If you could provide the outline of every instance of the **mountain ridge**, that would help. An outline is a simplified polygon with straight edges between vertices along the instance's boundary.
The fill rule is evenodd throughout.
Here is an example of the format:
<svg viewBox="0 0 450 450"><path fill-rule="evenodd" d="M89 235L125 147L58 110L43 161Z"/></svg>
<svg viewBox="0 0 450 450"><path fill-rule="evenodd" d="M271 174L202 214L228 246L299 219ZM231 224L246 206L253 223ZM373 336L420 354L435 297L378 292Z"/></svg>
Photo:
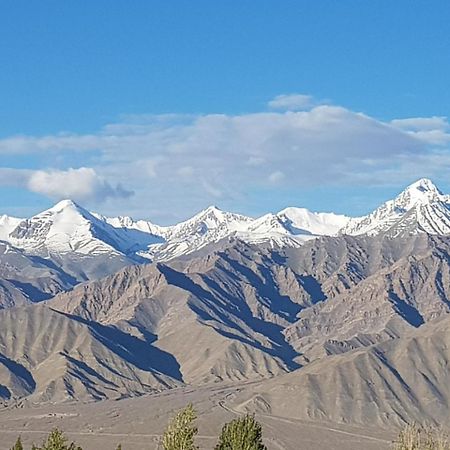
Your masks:
<svg viewBox="0 0 450 450"><path fill-rule="evenodd" d="M32 253L71 253L95 255L104 254L122 255L138 262L159 260L164 261L193 252L213 242L217 242L227 236L234 235L249 243L296 247L319 236L334 236L340 234L358 235L387 233L393 236L422 232L443 235L450 234L450 196L442 194L429 179L421 179L409 186L394 199L386 202L370 214L356 218L330 213L316 213L303 208L291 207L256 218L223 211L213 205L182 222L171 226L161 226L145 220L137 220L124 216L110 218L88 211L71 200L63 200L51 208L29 219L20 220L6 216L0 216L0 238L19 248Z"/></svg>

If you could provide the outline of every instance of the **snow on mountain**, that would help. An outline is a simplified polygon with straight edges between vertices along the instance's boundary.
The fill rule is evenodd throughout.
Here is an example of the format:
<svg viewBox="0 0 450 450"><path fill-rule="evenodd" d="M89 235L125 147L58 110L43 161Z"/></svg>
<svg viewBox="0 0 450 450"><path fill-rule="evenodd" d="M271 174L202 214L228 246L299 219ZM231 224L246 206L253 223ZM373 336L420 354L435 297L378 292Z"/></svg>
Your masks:
<svg viewBox="0 0 450 450"><path fill-rule="evenodd" d="M297 247L302 244L305 240L310 240L313 236L309 233L305 233L302 235L297 236L293 233L291 233L286 225L278 215L270 213L250 222L246 228L236 233L239 238L248 243L253 244L260 244L267 243L272 246L288 246Z"/></svg>
<svg viewBox="0 0 450 450"><path fill-rule="evenodd" d="M341 228L347 224L350 218L344 215L339 215L332 213L318 213L312 212L304 208L289 207L279 212L277 215L282 221L287 229L294 235L303 234L332 236L337 234Z"/></svg>
<svg viewBox="0 0 450 450"><path fill-rule="evenodd" d="M139 255L151 259L167 260L177 256L195 251L213 242L216 242L233 233L245 230L254 219L241 215L223 211L215 206L211 206L191 218L187 220L170 227L160 227L160 231L166 242L159 245L151 246L147 252L141 252Z"/></svg>
<svg viewBox="0 0 450 450"><path fill-rule="evenodd" d="M108 217L102 216L96 213L91 213L97 218L106 222L111 225L115 228L126 230L135 230L139 232L150 234L154 236L164 238L167 234L170 227L166 227L157 225L149 221L143 220L135 220L128 216Z"/></svg>
<svg viewBox="0 0 450 450"><path fill-rule="evenodd" d="M431 180L423 178L409 186L394 199L386 202L367 216L350 219L347 225L342 228L341 234L358 235L364 234L373 235L381 233L388 233L393 236L423 232L442 235L450 234L450 197L441 193Z"/></svg>
<svg viewBox="0 0 450 450"><path fill-rule="evenodd" d="M112 254L128 254L135 243L126 239L124 235L112 226L96 217L80 206L70 200L63 200L51 208L31 218L20 221L14 229L8 234L8 241L14 246L25 250L31 253L47 254L72 253L87 255Z"/></svg>
<svg viewBox="0 0 450 450"><path fill-rule="evenodd" d="M17 226L23 219L12 217L5 215L0 215L0 240L7 241L9 235Z"/></svg>
<svg viewBox="0 0 450 450"><path fill-rule="evenodd" d="M187 237L192 237L195 239L203 237L207 235L210 239L217 240L221 239L231 233L231 232L245 230L248 225L254 220L249 217L233 213L223 211L215 206L211 206L189 219L173 226L169 227L170 231L167 236L168 240L183 239Z"/></svg>
<svg viewBox="0 0 450 450"><path fill-rule="evenodd" d="M323 235L332 236L339 234L351 235L388 233L394 236L424 232L432 234L450 234L450 196L442 194L429 179L421 179L407 188L394 199L388 201L367 216L355 218L329 213L316 213L303 208L289 207L275 214L270 213L256 219L238 214L223 211L215 206L211 206L187 220L172 226L160 226L145 220L137 220L122 216L112 218L89 212L70 200L61 201L53 207L29 219L23 220L0 215L0 240L4 240L28 253L43 255L49 254L118 255L135 261L150 260L166 260L198 250L233 234L251 244L268 244L274 246L300 246L306 241Z"/></svg>
<svg viewBox="0 0 450 450"><path fill-rule="evenodd" d="M251 222L245 231L237 234L245 241L251 243L257 243L269 242L275 245L282 246L299 246L306 241L322 235L336 235L341 228L348 222L349 218L346 216L329 213L316 213L303 208L290 207L283 210L276 214L267 214Z"/></svg>

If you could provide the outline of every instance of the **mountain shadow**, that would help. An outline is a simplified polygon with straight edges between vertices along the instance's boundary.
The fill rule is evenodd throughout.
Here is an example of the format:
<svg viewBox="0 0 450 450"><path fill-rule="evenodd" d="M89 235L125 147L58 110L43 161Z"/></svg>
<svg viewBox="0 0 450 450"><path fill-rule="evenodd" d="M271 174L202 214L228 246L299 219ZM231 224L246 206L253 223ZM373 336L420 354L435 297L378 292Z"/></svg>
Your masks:
<svg viewBox="0 0 450 450"><path fill-rule="evenodd" d="M88 326L94 333L96 338L110 350L123 359L141 370L153 373L166 375L180 382L184 381L181 373L179 364L174 356L156 347L147 341L126 333L113 326L107 326L73 315L54 310L52 310L58 313ZM109 368L114 372L114 368Z"/></svg>

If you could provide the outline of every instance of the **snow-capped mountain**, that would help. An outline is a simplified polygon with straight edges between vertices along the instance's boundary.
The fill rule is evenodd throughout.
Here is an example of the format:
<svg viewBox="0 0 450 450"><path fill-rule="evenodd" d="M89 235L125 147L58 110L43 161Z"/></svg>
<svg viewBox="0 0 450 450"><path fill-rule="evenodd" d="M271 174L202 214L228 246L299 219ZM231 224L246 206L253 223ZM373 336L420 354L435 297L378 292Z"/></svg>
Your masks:
<svg viewBox="0 0 450 450"><path fill-rule="evenodd" d="M181 255L191 253L231 235L252 244L267 244L279 246L300 246L306 241L323 235L332 236L339 234L351 235L388 233L393 236L425 232L431 234L450 234L450 197L441 193L429 179L421 179L407 188L394 199L388 201L367 216L355 218L329 213L315 213L303 208L289 207L275 214L271 213L255 219L250 217L223 211L212 205L186 221L170 226L160 226L145 220L136 220L123 216L111 218L90 212L70 200L61 201L51 208L29 219L23 220L0 215L0 239L27 253L46 257L53 255L116 256L128 258L129 263L158 260L168 260Z"/></svg>
<svg viewBox="0 0 450 450"><path fill-rule="evenodd" d="M394 199L386 202L374 211L366 216L352 219L341 230L341 234L358 235L364 234L373 235L387 233L393 237L406 234L424 233L443 235L450 234L450 197L441 193L431 180L423 178L410 185Z"/></svg>
<svg viewBox="0 0 450 450"><path fill-rule="evenodd" d="M246 230L249 224L253 222L253 218L237 214L223 211L215 206L211 206L187 220L173 226L165 227L160 227L160 236L164 238L166 242L149 247L148 251L140 252L139 255L151 259L166 260L201 249L203 247L213 242L217 242L233 233Z"/></svg>
<svg viewBox="0 0 450 450"><path fill-rule="evenodd" d="M33 253L46 254L75 253L85 255L113 254L128 253L132 243L127 241L116 228L103 221L98 219L86 210L70 200L64 200L47 210L29 219L22 220L9 234L8 241L16 247Z"/></svg>
<svg viewBox="0 0 450 450"><path fill-rule="evenodd" d="M29 219L16 219L3 216L0 222L0 237L16 247L32 254L47 255L73 254L94 256L105 255L121 255L140 261L144 258L148 260L168 260L181 255L193 252L233 234L249 243L269 243L280 246L299 246L306 240L325 234L334 235L342 225L348 221L348 217L325 213L314 213L302 208L288 208L277 214L268 214L256 219L242 215L223 211L213 205L187 220L172 226L160 226L148 221L122 216L110 218L90 212L70 200L63 200L51 208Z"/></svg>

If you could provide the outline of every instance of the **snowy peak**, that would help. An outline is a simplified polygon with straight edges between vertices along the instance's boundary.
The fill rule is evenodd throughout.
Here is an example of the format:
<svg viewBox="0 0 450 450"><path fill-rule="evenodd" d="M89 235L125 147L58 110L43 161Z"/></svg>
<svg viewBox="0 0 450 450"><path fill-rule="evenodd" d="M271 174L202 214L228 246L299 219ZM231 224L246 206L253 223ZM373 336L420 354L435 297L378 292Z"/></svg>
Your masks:
<svg viewBox="0 0 450 450"><path fill-rule="evenodd" d="M56 213L61 212L65 210L70 210L75 211L73 210L79 211L84 210L82 207L77 204L72 200L68 199L64 199L66 200L62 200L46 211L47 212L54 212Z"/></svg>
<svg viewBox="0 0 450 450"><path fill-rule="evenodd" d="M191 218L184 222L174 226L179 226L183 224L189 223L193 223L204 222L208 227L213 228L219 227L225 224L245 222L251 221L252 219L248 217L234 213L226 212L213 205L200 212Z"/></svg>
<svg viewBox="0 0 450 450"><path fill-rule="evenodd" d="M407 187L404 191L417 190L423 192L433 192L442 195L441 191L437 188L437 187L430 179L426 178L421 178Z"/></svg>
<svg viewBox="0 0 450 450"><path fill-rule="evenodd" d="M439 189L435 186L431 180L424 178L414 183L409 186L394 199L393 202L395 206L408 211L418 203L423 204L433 203L434 202L443 200L443 195Z"/></svg>
<svg viewBox="0 0 450 450"><path fill-rule="evenodd" d="M232 232L244 229L247 224L251 223L254 219L241 215L223 211L215 206L211 206L185 221L170 227L168 238L176 239L194 235L200 236L210 234L215 240L224 237Z"/></svg>
<svg viewBox="0 0 450 450"><path fill-rule="evenodd" d="M120 229L124 231L133 231L137 233L145 233L150 234L156 237L164 238L167 233L168 227L163 227L155 224L149 221L143 220L135 220L128 216L109 217L105 217L95 213L91 213L97 218L109 224L115 228Z"/></svg>
<svg viewBox="0 0 450 450"><path fill-rule="evenodd" d="M395 198L386 202L367 216L351 219L341 231L342 234L357 235L365 234L372 235L387 233L393 237L406 234L415 234L421 232L432 234L450 234L450 199L448 195L444 195L429 179L423 178L410 185Z"/></svg>
<svg viewBox="0 0 450 450"><path fill-rule="evenodd" d="M71 200L63 200L52 207L36 215L29 219L23 220L9 234L9 242L16 247L24 249L31 253L46 254L75 253L87 255L112 254L119 254L127 244L112 226L99 219Z"/></svg>
<svg viewBox="0 0 450 450"><path fill-rule="evenodd" d="M252 221L248 225L245 231L238 232L238 236L243 240L249 243L268 243L272 245L297 247L301 245L306 241L321 236L331 236L336 235L343 226L346 225L349 219L348 217L331 213L318 213L312 212L304 208L289 207L276 214L270 213Z"/></svg>

